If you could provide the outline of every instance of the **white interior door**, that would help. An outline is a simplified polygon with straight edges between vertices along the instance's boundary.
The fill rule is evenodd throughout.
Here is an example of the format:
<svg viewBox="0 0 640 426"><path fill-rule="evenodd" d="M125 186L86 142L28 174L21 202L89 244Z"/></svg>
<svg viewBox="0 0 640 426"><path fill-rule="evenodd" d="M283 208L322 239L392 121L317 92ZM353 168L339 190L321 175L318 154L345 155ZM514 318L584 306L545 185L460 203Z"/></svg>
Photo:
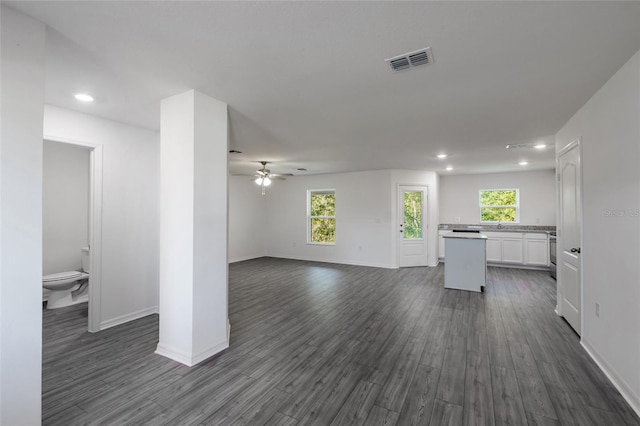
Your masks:
<svg viewBox="0 0 640 426"><path fill-rule="evenodd" d="M399 227L398 231L399 261L399 267L422 266L427 266L427 245L426 218L427 196L427 188L420 186L406 186L400 185L398 192L398 213Z"/></svg>
<svg viewBox="0 0 640 426"><path fill-rule="evenodd" d="M559 242L561 246L558 262L560 271L559 277L560 310L562 315L578 334L581 334L581 310L582 304L581 281L581 220L582 216L580 158L579 143L575 141L560 153L559 160L560 186L560 223Z"/></svg>

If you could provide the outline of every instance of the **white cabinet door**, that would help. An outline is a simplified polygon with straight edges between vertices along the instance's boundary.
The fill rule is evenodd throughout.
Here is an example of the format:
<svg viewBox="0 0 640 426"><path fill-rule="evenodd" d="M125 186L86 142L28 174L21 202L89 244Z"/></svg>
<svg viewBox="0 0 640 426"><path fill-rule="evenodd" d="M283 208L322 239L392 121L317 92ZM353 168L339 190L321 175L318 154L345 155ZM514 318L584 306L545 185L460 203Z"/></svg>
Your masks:
<svg viewBox="0 0 640 426"><path fill-rule="evenodd" d="M508 263L523 263L523 241L521 237L517 238L502 238L502 261Z"/></svg>
<svg viewBox="0 0 640 426"><path fill-rule="evenodd" d="M525 239L525 264L533 265L537 265L548 266L548 241L545 239Z"/></svg>
<svg viewBox="0 0 640 426"><path fill-rule="evenodd" d="M502 262L502 242L500 238L488 238L486 242L486 260L489 262Z"/></svg>

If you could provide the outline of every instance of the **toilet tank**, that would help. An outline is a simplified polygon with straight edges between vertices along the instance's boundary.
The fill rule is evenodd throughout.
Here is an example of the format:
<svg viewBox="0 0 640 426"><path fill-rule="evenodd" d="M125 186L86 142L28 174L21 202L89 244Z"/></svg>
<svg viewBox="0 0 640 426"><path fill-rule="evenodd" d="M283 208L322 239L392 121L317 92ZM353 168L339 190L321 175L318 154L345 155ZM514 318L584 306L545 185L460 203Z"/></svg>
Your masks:
<svg viewBox="0 0 640 426"><path fill-rule="evenodd" d="M89 247L82 247L81 249L82 255L81 259L82 269L84 272L89 273L90 271L90 258L89 253L90 255Z"/></svg>

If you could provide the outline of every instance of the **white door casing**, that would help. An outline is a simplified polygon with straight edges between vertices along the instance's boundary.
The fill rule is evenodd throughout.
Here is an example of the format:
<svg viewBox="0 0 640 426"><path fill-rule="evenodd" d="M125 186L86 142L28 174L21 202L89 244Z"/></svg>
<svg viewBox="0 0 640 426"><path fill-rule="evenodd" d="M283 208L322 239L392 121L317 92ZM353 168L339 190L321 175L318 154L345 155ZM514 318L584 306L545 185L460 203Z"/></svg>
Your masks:
<svg viewBox="0 0 640 426"><path fill-rule="evenodd" d="M582 282L581 253L582 239L581 232L582 210L581 174L580 157L580 146L579 141L574 141L561 150L558 155L559 191L559 219L558 248L558 289L560 313L580 336L581 335L582 313Z"/></svg>
<svg viewBox="0 0 640 426"><path fill-rule="evenodd" d="M428 190L426 186L418 186L398 185L398 227L397 231L398 239L398 267L427 266L428 261L427 254L427 217L426 213L428 200ZM405 217L405 197L409 197L411 206ZM417 220L411 220L412 223L405 223L405 220L412 218ZM419 205L414 201L419 200Z"/></svg>

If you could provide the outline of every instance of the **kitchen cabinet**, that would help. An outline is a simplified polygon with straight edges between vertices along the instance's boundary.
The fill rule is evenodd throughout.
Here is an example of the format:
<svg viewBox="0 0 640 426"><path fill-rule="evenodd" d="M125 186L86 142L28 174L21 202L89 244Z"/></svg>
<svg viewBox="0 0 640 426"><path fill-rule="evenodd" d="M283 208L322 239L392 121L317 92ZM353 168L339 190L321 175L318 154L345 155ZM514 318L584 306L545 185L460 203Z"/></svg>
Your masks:
<svg viewBox="0 0 640 426"><path fill-rule="evenodd" d="M487 262L502 262L502 242L500 238L492 238L487 235L488 239L486 245L486 258Z"/></svg>
<svg viewBox="0 0 640 426"><path fill-rule="evenodd" d="M507 263L516 263L520 264L523 263L523 240L521 234L517 234L517 236L506 238L502 238L502 262Z"/></svg>
<svg viewBox="0 0 640 426"><path fill-rule="evenodd" d="M518 265L536 267L544 267L549 265L548 240L548 235L543 232L514 232L482 231L482 234L487 235L486 246L486 259L488 263L493 264ZM450 230L443 230L439 232L439 255L440 259L444 259L445 255L445 251L443 234L451 232Z"/></svg>
<svg viewBox="0 0 640 426"><path fill-rule="evenodd" d="M478 292L482 292L482 288L486 283L486 256L485 252L486 236L475 233L450 233L444 236L445 242L445 253L447 261L445 262L444 287L446 288Z"/></svg>
<svg viewBox="0 0 640 426"><path fill-rule="evenodd" d="M487 261L493 263L500 263L523 264L523 242L522 233L516 232L482 232L488 237L487 246Z"/></svg>
<svg viewBox="0 0 640 426"><path fill-rule="evenodd" d="M524 244L524 263L527 265L534 265L545 266L549 265L549 253L548 251L549 247L547 234L526 233L523 240Z"/></svg>

